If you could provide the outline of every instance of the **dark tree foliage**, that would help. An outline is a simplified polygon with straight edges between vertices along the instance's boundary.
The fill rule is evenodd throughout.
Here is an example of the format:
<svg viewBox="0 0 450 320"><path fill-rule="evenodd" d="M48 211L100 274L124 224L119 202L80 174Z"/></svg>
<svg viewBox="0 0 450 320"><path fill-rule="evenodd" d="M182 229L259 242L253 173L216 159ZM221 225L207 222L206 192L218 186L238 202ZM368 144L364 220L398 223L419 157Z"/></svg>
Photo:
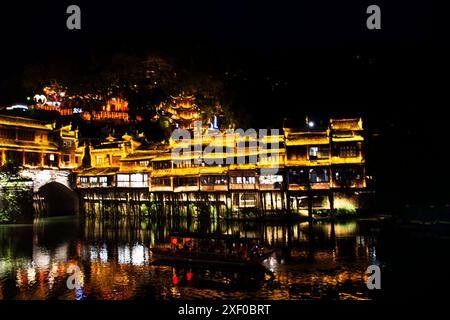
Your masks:
<svg viewBox="0 0 450 320"><path fill-rule="evenodd" d="M216 115L221 115L225 119L225 124L234 122L229 107L230 103L226 100L225 87L221 80L206 73L194 71L158 55L153 54L144 56L126 53L119 53L110 56L102 54L94 55L84 61L73 61L63 60L46 65L40 64L26 66L24 74L24 85L31 94L39 92L46 86L51 86L60 90L66 91L68 100L88 111L101 107L110 97L119 97L128 101L130 118L134 119L139 115L148 123L150 118L155 115L155 108L160 102L170 100L170 96L182 93L196 96L197 105L206 118Z"/></svg>

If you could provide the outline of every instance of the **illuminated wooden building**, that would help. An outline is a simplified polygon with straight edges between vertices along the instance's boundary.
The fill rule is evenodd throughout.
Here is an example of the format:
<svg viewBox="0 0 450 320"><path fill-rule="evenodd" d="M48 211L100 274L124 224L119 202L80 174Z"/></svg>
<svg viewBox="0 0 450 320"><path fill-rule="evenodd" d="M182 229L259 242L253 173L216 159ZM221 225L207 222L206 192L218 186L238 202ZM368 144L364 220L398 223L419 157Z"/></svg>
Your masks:
<svg viewBox="0 0 450 320"><path fill-rule="evenodd" d="M106 137L106 141L94 146L88 145L88 159L89 165L85 168L79 168L77 172L77 185L81 188L102 187L133 188L149 188L149 173L152 169L151 160L167 150L158 145L150 146L144 146L130 135L126 134L120 138L122 139L117 139L111 136Z"/></svg>
<svg viewBox="0 0 450 320"><path fill-rule="evenodd" d="M78 145L78 130L72 130L70 125L56 128L54 123L48 123L31 119L0 115L0 146L2 154L1 161L2 165L9 161L20 167L29 168L51 168L70 169L75 168L81 164L82 152Z"/></svg>
<svg viewBox="0 0 450 320"><path fill-rule="evenodd" d="M321 127L309 124L299 129L284 128L281 134L266 135L258 137L241 136L236 133L230 135L222 131L205 129L201 139L195 138L146 150L129 136L124 136L120 142L111 137L106 142L90 149L92 173L99 177L106 176L106 171L102 171L96 174L94 170L106 170L111 179L101 178L108 184L100 185L100 180L92 179L96 187L103 186L119 188L146 188L148 192L147 199L160 194L165 201L177 201L185 204L200 201L209 202L227 209L236 210L251 208L285 212L302 210L309 205L309 200L313 199L312 206L321 208L358 207L358 201L355 197L357 191L366 189L363 146L363 129L361 119L331 119L325 126ZM79 174L79 187L89 187L89 179L85 172ZM173 153L174 148L182 148L184 152Z"/></svg>
<svg viewBox="0 0 450 320"><path fill-rule="evenodd" d="M334 194L350 189L362 189L366 188L364 166L365 160L363 154L363 128L361 119L331 119L328 125L324 127L319 126L307 121L305 128L296 130L284 128L286 145L287 190L291 196L292 207L297 208L306 205L305 192L313 190L318 200L317 205L321 206L320 202L326 202L326 197L320 197L320 195L328 196L328 206L334 207ZM342 201L352 206L356 206L356 200L347 199Z"/></svg>

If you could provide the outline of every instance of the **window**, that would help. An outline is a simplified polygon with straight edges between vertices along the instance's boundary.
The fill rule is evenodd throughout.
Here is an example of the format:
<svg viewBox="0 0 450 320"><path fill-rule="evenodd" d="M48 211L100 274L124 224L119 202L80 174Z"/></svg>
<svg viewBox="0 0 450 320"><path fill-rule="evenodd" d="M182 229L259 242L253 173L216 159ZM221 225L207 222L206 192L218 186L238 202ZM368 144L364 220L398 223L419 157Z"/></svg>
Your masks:
<svg viewBox="0 0 450 320"><path fill-rule="evenodd" d="M318 183L329 182L329 179L328 170L324 168L317 168L313 169L310 169L309 172L309 178L311 183Z"/></svg>
<svg viewBox="0 0 450 320"><path fill-rule="evenodd" d="M323 146L319 146L318 151L317 158L320 159L328 159L329 157L330 149L328 145L321 145Z"/></svg>
<svg viewBox="0 0 450 320"><path fill-rule="evenodd" d="M70 155L63 155L63 161L66 162L70 162Z"/></svg>
<svg viewBox="0 0 450 320"><path fill-rule="evenodd" d="M117 186L120 187L129 187L130 181L130 175L126 174L117 174Z"/></svg>
<svg viewBox="0 0 450 320"><path fill-rule="evenodd" d="M33 141L35 140L35 136L33 131L21 130L19 130L18 133L18 138L19 140L28 141Z"/></svg>
<svg viewBox="0 0 450 320"><path fill-rule="evenodd" d="M131 174L131 181L134 182L140 182L144 181L144 176L145 178L148 176L144 175L143 175L139 173L137 174Z"/></svg>
<svg viewBox="0 0 450 320"><path fill-rule="evenodd" d="M333 175L334 183L339 186L342 187L350 187L354 186L357 181L358 180L362 179L363 175L363 169L359 167L338 167L340 168L335 168L333 171Z"/></svg>
<svg viewBox="0 0 450 320"><path fill-rule="evenodd" d="M255 184L256 182L256 178L253 176L236 176L238 177L233 177L231 178L231 182L235 184Z"/></svg>
<svg viewBox="0 0 450 320"><path fill-rule="evenodd" d="M309 158L310 160L325 159L329 158L329 146L327 145L321 145L319 146L313 146L309 147Z"/></svg>
<svg viewBox="0 0 450 320"><path fill-rule="evenodd" d="M280 175L263 175L259 177L259 180L260 184L271 185L269 184L282 183L283 181L283 177Z"/></svg>
<svg viewBox="0 0 450 320"><path fill-rule="evenodd" d="M182 178L177 178L176 183L177 186L196 186L198 183L198 179L194 177L186 177Z"/></svg>
<svg viewBox="0 0 450 320"><path fill-rule="evenodd" d="M13 129L0 129L0 138L6 139L10 139L14 140L16 137L16 131Z"/></svg>
<svg viewBox="0 0 450 320"><path fill-rule="evenodd" d="M102 176L100 177L99 178L99 182L102 183L107 183L107 177L106 176Z"/></svg>
<svg viewBox="0 0 450 320"><path fill-rule="evenodd" d="M287 150L287 154L288 160L302 160L306 159L307 151L306 147L304 146L297 146L293 147L289 147Z"/></svg>
<svg viewBox="0 0 450 320"><path fill-rule="evenodd" d="M171 184L170 178L166 177L168 178L152 178L152 185L157 186L170 186Z"/></svg>
<svg viewBox="0 0 450 320"><path fill-rule="evenodd" d="M247 176L249 177L244 177L244 184L255 184L256 182L256 178L253 176Z"/></svg>
<svg viewBox="0 0 450 320"><path fill-rule="evenodd" d="M357 147L354 145L348 145L344 146L341 146L340 149L339 156L343 158L354 157L358 156L357 155Z"/></svg>
<svg viewBox="0 0 450 320"><path fill-rule="evenodd" d="M308 177L306 169L289 169L288 180L289 178L289 183L300 184L306 184L308 181Z"/></svg>
<svg viewBox="0 0 450 320"><path fill-rule="evenodd" d="M96 184L98 180L97 177L91 177L90 176L89 181L91 184Z"/></svg>
<svg viewBox="0 0 450 320"><path fill-rule="evenodd" d="M318 153L318 147L310 147L309 149L309 153L310 159L317 159Z"/></svg>
<svg viewBox="0 0 450 320"><path fill-rule="evenodd" d="M66 147L71 147L72 144L70 140L63 140L63 146Z"/></svg>
<svg viewBox="0 0 450 320"><path fill-rule="evenodd" d="M155 170L162 169L170 169L171 167L171 162L169 161L156 161L158 162L153 162L153 169L157 169Z"/></svg>
<svg viewBox="0 0 450 320"><path fill-rule="evenodd" d="M192 166L191 161L189 160L183 160L185 161L180 161L174 162L174 166L177 168L188 168Z"/></svg>
<svg viewBox="0 0 450 320"><path fill-rule="evenodd" d="M127 174L118 174L117 177L117 181L120 182L129 182L130 180L130 176Z"/></svg>
<svg viewBox="0 0 450 320"><path fill-rule="evenodd" d="M80 182L83 183L87 183L88 182L88 178L86 177L80 177Z"/></svg>
<svg viewBox="0 0 450 320"><path fill-rule="evenodd" d="M225 176L203 176L202 175L201 180L202 185L226 185L227 183L227 177Z"/></svg>

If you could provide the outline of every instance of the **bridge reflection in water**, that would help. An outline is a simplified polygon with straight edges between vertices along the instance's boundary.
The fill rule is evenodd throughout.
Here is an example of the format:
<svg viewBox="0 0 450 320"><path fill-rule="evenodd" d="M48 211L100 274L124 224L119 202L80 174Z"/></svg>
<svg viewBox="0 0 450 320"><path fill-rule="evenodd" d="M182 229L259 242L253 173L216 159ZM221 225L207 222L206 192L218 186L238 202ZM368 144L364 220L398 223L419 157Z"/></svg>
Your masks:
<svg viewBox="0 0 450 320"><path fill-rule="evenodd" d="M0 226L0 299L134 299L215 298L234 299L249 298L272 299L365 299L370 297L365 285L367 265L375 261L375 238L369 234L355 221L309 225L305 223L283 224L271 224L256 222L203 222L198 220L186 221L158 221L125 219L112 221L91 220L78 217L55 217L38 220L32 225L12 226ZM159 266L152 265L154 258L150 249L170 242L171 233L176 231L204 232L210 234L225 234L258 240L261 244L275 249L275 253L263 262L268 272L255 274L247 272L202 268ZM67 290L68 267L78 265L81 270L81 290Z"/></svg>

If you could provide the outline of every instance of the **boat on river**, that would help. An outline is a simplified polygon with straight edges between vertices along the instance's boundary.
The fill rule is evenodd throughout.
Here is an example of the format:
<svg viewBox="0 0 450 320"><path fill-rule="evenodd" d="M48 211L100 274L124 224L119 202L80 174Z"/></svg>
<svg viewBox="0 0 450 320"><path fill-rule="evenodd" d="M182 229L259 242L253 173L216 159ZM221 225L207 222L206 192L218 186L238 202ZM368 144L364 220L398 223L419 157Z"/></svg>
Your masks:
<svg viewBox="0 0 450 320"><path fill-rule="evenodd" d="M252 271L263 270L267 270L261 263L273 254L273 249L264 247L257 244L257 239L236 237L231 235L215 234L185 233L176 233L171 236L170 246L156 247L151 249L154 258L153 265L162 265L192 267L207 267L219 269L227 269Z"/></svg>

